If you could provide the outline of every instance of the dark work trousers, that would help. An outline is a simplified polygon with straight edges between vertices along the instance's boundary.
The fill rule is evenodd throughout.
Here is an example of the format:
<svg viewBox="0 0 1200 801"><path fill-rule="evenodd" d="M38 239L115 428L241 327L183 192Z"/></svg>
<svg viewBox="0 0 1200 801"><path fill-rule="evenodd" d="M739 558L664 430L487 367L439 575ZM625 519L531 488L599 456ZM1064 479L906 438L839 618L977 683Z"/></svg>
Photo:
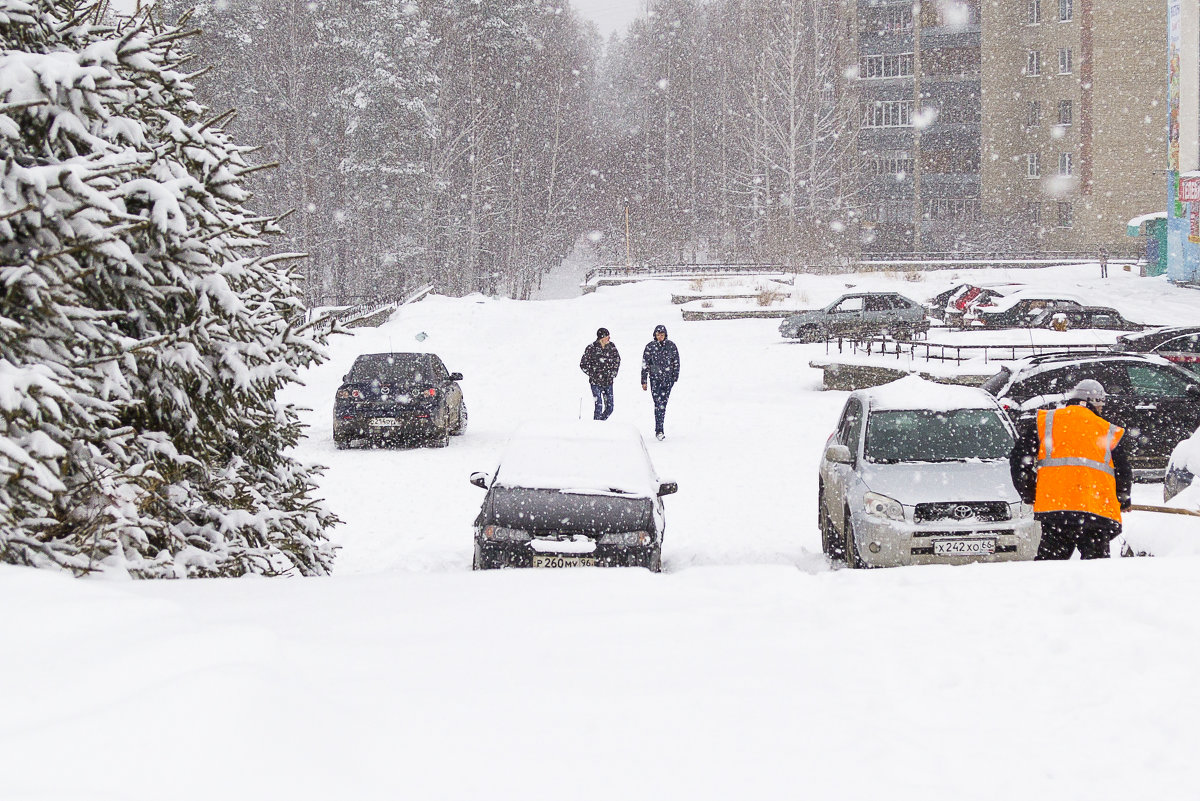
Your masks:
<svg viewBox="0 0 1200 801"><path fill-rule="evenodd" d="M1108 518L1081 512L1047 512L1034 515L1041 525L1041 539L1035 560L1069 560L1077 547L1082 559L1109 558L1109 542L1121 533L1121 524Z"/></svg>
<svg viewBox="0 0 1200 801"><path fill-rule="evenodd" d="M658 385L651 381L650 384L650 390L654 404L655 426L656 434L664 433L664 422L666 409L669 397L673 388L673 384L666 384Z"/></svg>
<svg viewBox="0 0 1200 801"><path fill-rule="evenodd" d="M591 390L595 401L594 412L594 420L607 420L612 413L614 404L613 385L610 384L606 386L591 384Z"/></svg>

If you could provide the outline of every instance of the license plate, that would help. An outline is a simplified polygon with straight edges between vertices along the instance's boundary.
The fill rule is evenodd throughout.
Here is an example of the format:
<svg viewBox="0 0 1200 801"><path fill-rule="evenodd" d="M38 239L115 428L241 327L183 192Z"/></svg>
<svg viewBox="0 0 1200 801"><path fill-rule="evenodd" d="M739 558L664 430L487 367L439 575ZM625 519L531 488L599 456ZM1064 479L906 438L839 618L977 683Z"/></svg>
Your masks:
<svg viewBox="0 0 1200 801"><path fill-rule="evenodd" d="M932 540L933 554L937 556L959 556L990 555L995 553L996 543L995 538L975 538L972 539Z"/></svg>
<svg viewBox="0 0 1200 801"><path fill-rule="evenodd" d="M402 421L392 418L375 418L370 420L369 425L373 427L398 427L402 425Z"/></svg>
<svg viewBox="0 0 1200 801"><path fill-rule="evenodd" d="M567 556L544 554L533 554L533 567L538 568L560 568L583 567L595 566L596 562L595 557L583 557Z"/></svg>

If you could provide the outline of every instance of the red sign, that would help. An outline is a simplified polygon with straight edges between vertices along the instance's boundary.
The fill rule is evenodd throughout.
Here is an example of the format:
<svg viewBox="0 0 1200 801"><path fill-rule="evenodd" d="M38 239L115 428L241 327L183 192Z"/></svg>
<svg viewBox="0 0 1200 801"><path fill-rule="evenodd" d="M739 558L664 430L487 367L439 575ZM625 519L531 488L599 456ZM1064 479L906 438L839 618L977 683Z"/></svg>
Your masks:
<svg viewBox="0 0 1200 801"><path fill-rule="evenodd" d="M1180 183L1179 201L1188 203L1200 201L1200 178L1183 178Z"/></svg>

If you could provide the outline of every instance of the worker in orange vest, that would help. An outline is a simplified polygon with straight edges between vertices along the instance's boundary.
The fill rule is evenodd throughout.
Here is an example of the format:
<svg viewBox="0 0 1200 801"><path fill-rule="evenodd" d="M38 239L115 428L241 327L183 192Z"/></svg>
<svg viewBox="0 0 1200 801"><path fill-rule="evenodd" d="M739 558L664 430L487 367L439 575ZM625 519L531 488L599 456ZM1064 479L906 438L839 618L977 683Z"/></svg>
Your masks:
<svg viewBox="0 0 1200 801"><path fill-rule="evenodd" d="M1035 426L1026 427L1010 454L1011 477L1023 502L1033 505L1035 519L1040 522L1041 539L1036 559L1069 559L1077 548L1082 559L1109 557L1109 542L1121 533L1121 511L1129 509L1133 476L1125 451L1124 430L1101 418L1106 395L1103 385L1092 379L1083 379L1071 390L1064 407L1038 411Z"/></svg>

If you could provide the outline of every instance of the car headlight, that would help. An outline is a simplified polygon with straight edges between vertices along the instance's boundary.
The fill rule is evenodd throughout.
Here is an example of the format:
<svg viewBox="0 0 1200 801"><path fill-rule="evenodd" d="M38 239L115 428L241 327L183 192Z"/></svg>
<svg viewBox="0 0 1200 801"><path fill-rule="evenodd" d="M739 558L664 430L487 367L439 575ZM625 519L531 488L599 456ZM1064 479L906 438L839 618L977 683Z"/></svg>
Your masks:
<svg viewBox="0 0 1200 801"><path fill-rule="evenodd" d="M527 542L532 539L531 534L527 531L503 527L493 525L489 525L483 528L483 539L498 542Z"/></svg>
<svg viewBox="0 0 1200 801"><path fill-rule="evenodd" d="M872 492L867 492L864 497L865 511L871 515L901 521L905 519L902 505L897 501L884 495Z"/></svg>
<svg viewBox="0 0 1200 801"><path fill-rule="evenodd" d="M650 533L646 531L633 531L629 532L615 532L603 534L599 540L599 544L604 545L613 545L630 547L633 546L646 546L651 544L653 539Z"/></svg>

